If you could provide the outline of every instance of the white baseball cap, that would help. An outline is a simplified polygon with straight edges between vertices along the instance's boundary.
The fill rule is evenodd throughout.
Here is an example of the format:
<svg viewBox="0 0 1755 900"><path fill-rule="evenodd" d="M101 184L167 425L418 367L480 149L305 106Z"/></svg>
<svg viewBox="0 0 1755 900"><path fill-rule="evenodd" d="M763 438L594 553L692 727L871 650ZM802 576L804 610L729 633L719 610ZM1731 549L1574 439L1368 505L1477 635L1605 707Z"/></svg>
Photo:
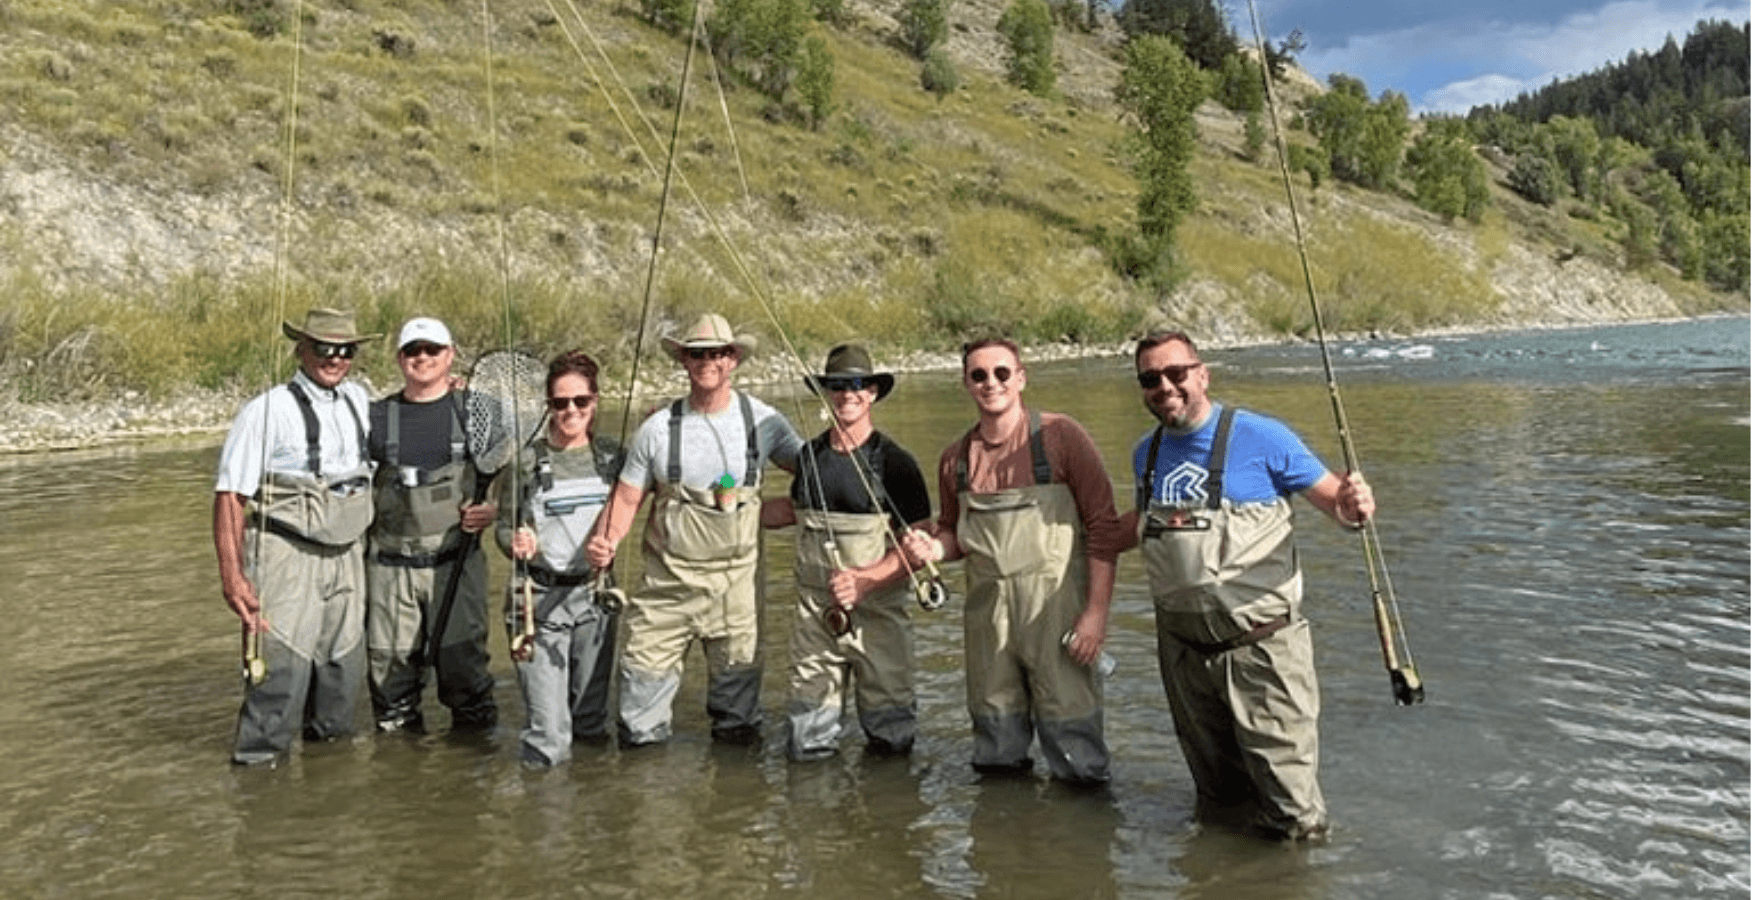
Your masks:
<svg viewBox="0 0 1755 900"><path fill-rule="evenodd" d="M397 346L399 350L417 342L428 342L448 347L453 346L452 335L446 326L437 319L428 317L417 317L407 321L401 329Z"/></svg>

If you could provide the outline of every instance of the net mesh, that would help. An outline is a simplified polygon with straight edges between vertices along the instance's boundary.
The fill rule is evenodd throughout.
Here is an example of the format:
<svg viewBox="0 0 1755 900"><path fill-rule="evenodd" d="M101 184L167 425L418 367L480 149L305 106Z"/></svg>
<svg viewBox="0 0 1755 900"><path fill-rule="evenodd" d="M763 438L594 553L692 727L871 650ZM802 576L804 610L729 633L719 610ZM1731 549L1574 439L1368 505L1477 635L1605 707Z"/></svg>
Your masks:
<svg viewBox="0 0 1755 900"><path fill-rule="evenodd" d="M477 360L470 374L467 425L469 448L479 471L492 473L511 462L518 449L528 442L542 422L546 393L547 366L527 353L507 350L490 352Z"/></svg>

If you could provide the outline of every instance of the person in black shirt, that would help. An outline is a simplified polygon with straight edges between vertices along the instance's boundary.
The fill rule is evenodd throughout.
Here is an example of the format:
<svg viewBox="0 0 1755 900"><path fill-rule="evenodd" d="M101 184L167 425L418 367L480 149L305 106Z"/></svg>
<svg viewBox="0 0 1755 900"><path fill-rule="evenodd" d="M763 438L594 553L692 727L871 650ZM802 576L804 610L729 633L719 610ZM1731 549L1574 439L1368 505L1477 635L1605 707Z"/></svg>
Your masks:
<svg viewBox="0 0 1755 900"><path fill-rule="evenodd" d="M870 410L894 389L894 375L874 371L868 351L857 345L841 345L830 351L823 375L805 377L806 385L824 397L834 418L831 427L807 443L788 498L769 502L763 522L771 527L798 523L796 575L799 591L790 648L789 757L798 761L828 757L837 752L844 696L852 677L859 722L871 749L885 753L908 753L916 734L916 717L908 586L900 555L888 553L898 532L931 517L930 495L915 459L897 443L873 427Z"/></svg>
<svg viewBox="0 0 1755 900"><path fill-rule="evenodd" d="M492 503L472 504L476 481L494 473L479 473L469 451L469 392L452 391L451 367L456 353L449 329L435 318L416 317L402 326L396 359L405 379L404 389L371 404L370 456L378 464L374 482L375 515L366 559L368 683L377 729L384 732L424 730L420 704L429 666L435 671L439 701L451 710L453 730L487 730L498 721L488 657L487 569L482 553L462 553L464 533L477 533L493 524L498 510ZM434 634L453 567L464 566L442 635Z"/></svg>

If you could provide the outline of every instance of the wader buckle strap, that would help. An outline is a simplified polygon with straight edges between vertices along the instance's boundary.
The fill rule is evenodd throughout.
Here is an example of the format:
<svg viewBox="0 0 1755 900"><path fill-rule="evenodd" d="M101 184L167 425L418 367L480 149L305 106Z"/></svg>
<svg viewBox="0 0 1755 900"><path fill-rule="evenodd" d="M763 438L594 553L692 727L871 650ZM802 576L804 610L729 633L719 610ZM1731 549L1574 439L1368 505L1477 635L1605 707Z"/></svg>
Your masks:
<svg viewBox="0 0 1755 900"><path fill-rule="evenodd" d="M374 552L374 561L381 565L403 568L433 568L459 559L459 547L455 545L434 553L412 554L400 554L381 550Z"/></svg>
<svg viewBox="0 0 1755 900"><path fill-rule="evenodd" d="M746 468L742 484L751 487L757 486L761 456L753 407L748 395L738 390L736 395L740 412L746 430ZM666 479L668 483L678 485L682 483L681 458L681 436L682 422L685 412L685 398L679 398L671 404L668 426L669 430L669 448L667 460ZM703 417L703 424L711 430L713 426Z"/></svg>
<svg viewBox="0 0 1755 900"><path fill-rule="evenodd" d="M1236 411L1235 407L1226 406L1222 410L1207 465L1208 475L1206 487L1206 509L1219 510L1222 501L1224 470L1228 455L1228 444ZM1153 433L1152 442L1149 448L1143 476L1136 487L1136 507L1142 511L1148 508L1154 485L1159 448L1166 429L1161 423Z"/></svg>
<svg viewBox="0 0 1755 900"><path fill-rule="evenodd" d="M589 571L582 573L559 573L537 566L532 565L527 567L526 573L532 582L544 588L565 587L574 587L590 582L595 576L595 572Z"/></svg>
<svg viewBox="0 0 1755 900"><path fill-rule="evenodd" d="M1226 652L1255 644L1278 632L1291 624L1290 614L1284 614L1233 638L1214 644L1203 644L1180 638L1175 639L1204 656L1216 656Z"/></svg>
<svg viewBox="0 0 1755 900"><path fill-rule="evenodd" d="M1048 457L1042 432L1040 411L1032 409L1029 413L1029 442L1032 458L1032 472L1035 486L1052 484L1052 464ZM955 473L957 492L961 494L969 490L969 457L973 440L978 431L979 423L964 434L961 449L958 454Z"/></svg>

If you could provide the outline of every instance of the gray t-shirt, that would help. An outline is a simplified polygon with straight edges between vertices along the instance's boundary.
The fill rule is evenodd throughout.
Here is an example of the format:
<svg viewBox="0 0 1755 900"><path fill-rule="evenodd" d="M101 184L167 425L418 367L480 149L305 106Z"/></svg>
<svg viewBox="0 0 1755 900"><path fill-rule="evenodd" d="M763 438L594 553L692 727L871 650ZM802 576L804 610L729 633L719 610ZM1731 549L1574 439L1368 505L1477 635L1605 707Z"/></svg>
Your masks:
<svg viewBox="0 0 1755 900"><path fill-rule="evenodd" d="M725 410L707 416L693 409L684 400L681 434L681 484L706 491L729 473L735 486L744 486L746 470L747 427L736 391ZM634 437L619 480L646 491L665 479L669 456L671 404L667 404L643 421ZM752 397L749 401L756 428L757 472L770 461L788 470L795 470L802 440L790 422L767 403Z"/></svg>

